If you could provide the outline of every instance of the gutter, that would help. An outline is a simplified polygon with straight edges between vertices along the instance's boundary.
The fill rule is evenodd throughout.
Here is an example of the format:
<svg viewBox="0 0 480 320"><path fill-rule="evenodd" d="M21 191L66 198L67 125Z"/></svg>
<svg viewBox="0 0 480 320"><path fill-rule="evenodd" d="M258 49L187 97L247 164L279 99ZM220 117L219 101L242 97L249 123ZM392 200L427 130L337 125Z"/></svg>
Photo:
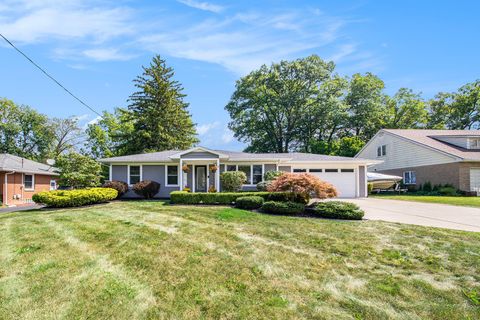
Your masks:
<svg viewBox="0 0 480 320"><path fill-rule="evenodd" d="M8 175L14 174L15 172L16 171L12 171L8 173L7 171L5 174L5 190L4 188L5 201L4 205L7 205L8 207Z"/></svg>

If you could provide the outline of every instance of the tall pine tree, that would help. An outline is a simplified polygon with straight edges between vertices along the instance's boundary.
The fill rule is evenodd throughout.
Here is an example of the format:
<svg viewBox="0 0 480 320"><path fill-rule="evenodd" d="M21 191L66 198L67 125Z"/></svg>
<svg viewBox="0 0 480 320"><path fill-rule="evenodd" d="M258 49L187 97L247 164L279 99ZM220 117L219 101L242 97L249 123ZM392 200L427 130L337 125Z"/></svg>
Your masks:
<svg viewBox="0 0 480 320"><path fill-rule="evenodd" d="M174 72L158 54L148 67L143 67L143 73L134 80L135 85L139 90L130 96L129 101L127 121L132 121L134 130L126 139L128 154L174 149L188 149L198 142L195 126L188 110L189 104L184 101L183 88L179 82L173 79Z"/></svg>

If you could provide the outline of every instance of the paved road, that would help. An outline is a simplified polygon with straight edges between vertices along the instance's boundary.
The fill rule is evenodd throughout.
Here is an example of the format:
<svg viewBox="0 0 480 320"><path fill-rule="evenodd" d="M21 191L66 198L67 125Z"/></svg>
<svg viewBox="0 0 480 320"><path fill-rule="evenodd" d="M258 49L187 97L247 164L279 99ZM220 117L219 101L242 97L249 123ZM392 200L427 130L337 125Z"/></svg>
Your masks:
<svg viewBox="0 0 480 320"><path fill-rule="evenodd" d="M480 232L480 208L475 208L447 205L395 200L371 198L363 199L347 199L346 201L352 202L358 204L365 212L365 218L372 220L379 220L419 225Z"/></svg>
<svg viewBox="0 0 480 320"><path fill-rule="evenodd" d="M14 207L10 207L0 208L0 214L5 213L13 212L30 210L34 209L38 209L44 207L41 205L33 204L31 205L20 206Z"/></svg>

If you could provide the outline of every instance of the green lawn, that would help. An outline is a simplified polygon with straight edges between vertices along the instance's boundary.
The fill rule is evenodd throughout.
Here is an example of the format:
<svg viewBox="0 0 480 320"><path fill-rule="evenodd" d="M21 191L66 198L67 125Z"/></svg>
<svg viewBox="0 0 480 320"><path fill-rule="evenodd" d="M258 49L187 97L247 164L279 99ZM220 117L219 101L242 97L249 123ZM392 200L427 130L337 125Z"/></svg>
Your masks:
<svg viewBox="0 0 480 320"><path fill-rule="evenodd" d="M397 200L412 201L432 203L448 204L452 205L465 206L476 207L480 207L480 197L448 196L428 196L406 195L372 195L372 197Z"/></svg>
<svg viewBox="0 0 480 320"><path fill-rule="evenodd" d="M0 215L0 319L197 319L201 318L222 319L301 319L480 319L480 234L372 221L336 221L308 218L272 216L223 207L200 207L172 206L159 202L116 202L80 209L20 212Z"/></svg>

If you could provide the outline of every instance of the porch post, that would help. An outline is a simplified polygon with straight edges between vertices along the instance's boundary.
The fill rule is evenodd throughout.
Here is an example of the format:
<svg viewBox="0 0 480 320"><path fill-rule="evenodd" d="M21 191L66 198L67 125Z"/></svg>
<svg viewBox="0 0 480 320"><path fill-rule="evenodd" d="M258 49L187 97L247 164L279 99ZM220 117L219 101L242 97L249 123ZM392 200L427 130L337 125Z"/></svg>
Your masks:
<svg viewBox="0 0 480 320"><path fill-rule="evenodd" d="M195 179L195 166L196 165L192 164L192 190L191 188L192 192L195 192L195 184L196 186Z"/></svg>
<svg viewBox="0 0 480 320"><path fill-rule="evenodd" d="M179 176L179 186L180 186L179 190L182 191L184 187L183 182L183 177L184 173L182 169L183 165L183 160L181 159L180 158L179 174L180 178Z"/></svg>
<svg viewBox="0 0 480 320"><path fill-rule="evenodd" d="M220 192L220 162L218 158L217 161L217 169L215 173L215 185L216 183L215 189L218 191L216 192Z"/></svg>

